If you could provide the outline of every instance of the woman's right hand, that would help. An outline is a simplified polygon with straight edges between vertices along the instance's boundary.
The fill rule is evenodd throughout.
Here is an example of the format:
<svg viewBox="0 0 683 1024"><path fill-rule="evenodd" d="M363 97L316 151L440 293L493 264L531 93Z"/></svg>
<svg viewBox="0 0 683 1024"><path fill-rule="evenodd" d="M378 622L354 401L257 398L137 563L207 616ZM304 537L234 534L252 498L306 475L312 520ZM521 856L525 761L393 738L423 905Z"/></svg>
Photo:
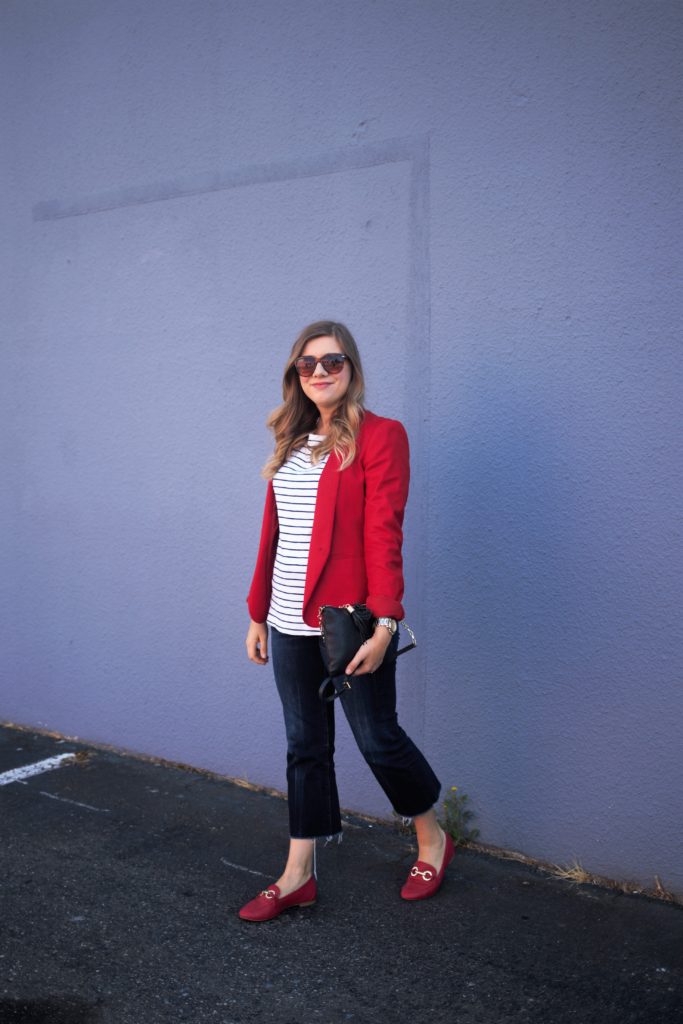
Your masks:
<svg viewBox="0 0 683 1024"><path fill-rule="evenodd" d="M247 654L250 660L260 665L265 665L268 661L268 627L266 623L256 623L251 619L246 639Z"/></svg>

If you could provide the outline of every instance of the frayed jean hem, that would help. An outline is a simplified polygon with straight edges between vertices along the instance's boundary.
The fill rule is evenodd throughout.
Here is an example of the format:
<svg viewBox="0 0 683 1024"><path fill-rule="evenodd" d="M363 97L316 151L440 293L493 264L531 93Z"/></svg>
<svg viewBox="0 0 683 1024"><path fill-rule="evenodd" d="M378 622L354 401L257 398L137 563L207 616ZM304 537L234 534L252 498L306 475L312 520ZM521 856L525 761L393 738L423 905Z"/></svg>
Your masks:
<svg viewBox="0 0 683 1024"><path fill-rule="evenodd" d="M333 840L336 839L338 844L342 842L343 832L341 829L340 831L329 835L309 836L300 836L290 835L290 839L307 840L314 842L317 840L325 840L325 846Z"/></svg>
<svg viewBox="0 0 683 1024"><path fill-rule="evenodd" d="M416 811L409 815L406 815L394 808L395 814L401 818L403 826L407 826L413 823L414 819L427 813L436 807L435 801L423 810Z"/></svg>

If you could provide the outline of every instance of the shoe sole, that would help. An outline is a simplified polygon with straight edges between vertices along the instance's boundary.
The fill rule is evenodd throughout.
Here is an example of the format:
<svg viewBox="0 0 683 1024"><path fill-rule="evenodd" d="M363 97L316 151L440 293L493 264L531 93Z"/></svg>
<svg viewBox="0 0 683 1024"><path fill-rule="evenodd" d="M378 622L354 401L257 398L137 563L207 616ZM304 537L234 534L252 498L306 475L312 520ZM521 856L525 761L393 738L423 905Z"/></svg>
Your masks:
<svg viewBox="0 0 683 1024"><path fill-rule="evenodd" d="M251 923L263 923L269 921L274 920L287 910L312 906L318 901L313 900L302 903L292 904L289 906L284 908L272 917L260 918L254 918L244 917L240 914L238 914L241 920Z"/></svg>

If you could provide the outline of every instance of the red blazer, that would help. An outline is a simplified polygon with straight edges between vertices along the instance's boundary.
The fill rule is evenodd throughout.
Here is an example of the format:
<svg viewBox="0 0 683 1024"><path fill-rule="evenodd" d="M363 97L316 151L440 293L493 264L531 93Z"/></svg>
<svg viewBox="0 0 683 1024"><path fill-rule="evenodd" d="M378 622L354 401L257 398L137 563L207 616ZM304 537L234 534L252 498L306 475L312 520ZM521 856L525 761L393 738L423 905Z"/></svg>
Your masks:
<svg viewBox="0 0 683 1024"><path fill-rule="evenodd" d="M403 619L402 525L409 484L409 448L407 435L402 423L366 411L357 437L357 454L352 464L339 472L340 458L331 452L319 480L304 594L303 619L309 625L318 626L318 607L325 604L366 603L375 615ZM273 568L279 528L273 484L269 480L256 566L247 600L250 616L255 622L265 622L270 605Z"/></svg>

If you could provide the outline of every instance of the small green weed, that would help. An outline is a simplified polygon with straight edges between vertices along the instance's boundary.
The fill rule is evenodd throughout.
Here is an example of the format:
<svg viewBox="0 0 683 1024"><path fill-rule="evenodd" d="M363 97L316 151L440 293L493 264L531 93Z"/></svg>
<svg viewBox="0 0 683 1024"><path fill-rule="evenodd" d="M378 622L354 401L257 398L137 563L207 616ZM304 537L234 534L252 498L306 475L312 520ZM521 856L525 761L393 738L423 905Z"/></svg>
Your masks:
<svg viewBox="0 0 683 1024"><path fill-rule="evenodd" d="M456 846L475 841L479 835L479 829L470 827L469 823L475 815L468 805L469 799L468 794L459 792L457 786L452 786L443 803L444 817L440 822L445 831L450 834Z"/></svg>

